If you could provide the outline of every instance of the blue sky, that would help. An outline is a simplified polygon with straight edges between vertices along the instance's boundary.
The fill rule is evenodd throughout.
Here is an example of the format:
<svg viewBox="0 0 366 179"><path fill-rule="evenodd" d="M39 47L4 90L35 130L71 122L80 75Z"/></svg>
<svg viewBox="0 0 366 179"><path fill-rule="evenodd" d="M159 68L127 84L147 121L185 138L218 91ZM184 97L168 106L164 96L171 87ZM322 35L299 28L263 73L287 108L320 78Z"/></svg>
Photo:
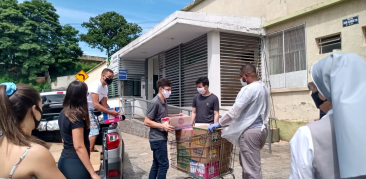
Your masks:
<svg viewBox="0 0 366 179"><path fill-rule="evenodd" d="M114 11L124 16L128 22L133 22L139 24L143 29L143 33L147 31L161 21L174 12L180 10L193 1L194 0L49 0L57 10L57 12L60 16L60 24L70 24L82 33L87 33L87 30L81 27L81 24L88 21L90 17L93 17L108 11ZM106 57L106 53L96 49L89 48L86 43L80 42L80 46L86 55L90 55ZM25 0L18 0L19 4Z"/></svg>

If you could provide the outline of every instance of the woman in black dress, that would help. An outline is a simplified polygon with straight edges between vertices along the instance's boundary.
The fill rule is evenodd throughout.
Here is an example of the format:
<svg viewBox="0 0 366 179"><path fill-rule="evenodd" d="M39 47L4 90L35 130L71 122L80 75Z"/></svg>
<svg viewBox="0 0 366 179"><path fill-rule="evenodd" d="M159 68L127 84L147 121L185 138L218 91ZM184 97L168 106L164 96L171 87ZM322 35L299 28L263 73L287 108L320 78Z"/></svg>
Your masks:
<svg viewBox="0 0 366 179"><path fill-rule="evenodd" d="M59 123L60 131L63 141L64 148L62 152L61 157L58 164L60 171L64 174L67 179L101 179L95 172L90 161L90 145L89 141L88 136L90 129L90 125L87 102L87 93L88 89L86 83L78 81L73 81L69 86L66 92L66 95L63 104L63 109L59 116Z"/></svg>

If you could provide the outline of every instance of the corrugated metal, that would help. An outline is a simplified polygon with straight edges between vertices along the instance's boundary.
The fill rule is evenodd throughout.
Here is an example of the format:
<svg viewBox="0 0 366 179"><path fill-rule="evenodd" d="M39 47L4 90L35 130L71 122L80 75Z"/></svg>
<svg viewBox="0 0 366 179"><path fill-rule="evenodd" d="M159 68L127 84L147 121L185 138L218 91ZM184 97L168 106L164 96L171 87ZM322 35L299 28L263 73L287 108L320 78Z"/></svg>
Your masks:
<svg viewBox="0 0 366 179"><path fill-rule="evenodd" d="M191 41L166 51L159 54L159 78L167 78L171 80L173 84L172 89L172 94L168 100L169 105L182 106L191 106L194 96L197 92L195 82L198 77L207 76L207 36L206 34Z"/></svg>
<svg viewBox="0 0 366 179"><path fill-rule="evenodd" d="M240 71L240 67L246 63L251 63L257 67L258 77L261 78L261 73L260 46L260 38L256 37L234 34L224 33L220 33L220 55L221 85L221 106L230 106L234 104L237 95L241 88L240 77L239 73Z"/></svg>
<svg viewBox="0 0 366 179"><path fill-rule="evenodd" d="M179 79L180 72L179 63L180 47L178 46L176 47L166 51L159 54L159 78L166 78L172 81L172 91L171 95L168 100L167 98L168 104L176 106L180 106L180 89L179 91L180 85L180 77Z"/></svg>
<svg viewBox="0 0 366 179"><path fill-rule="evenodd" d="M181 92L182 96L181 98L182 102L182 106L186 106L187 107L192 105L194 95L197 93L195 81L200 77L206 76L208 75L207 58L207 36L206 34L182 45L181 74Z"/></svg>
<svg viewBox="0 0 366 179"><path fill-rule="evenodd" d="M141 79L145 77L145 61L127 60L121 60L120 63L120 69L126 69L127 71L127 80L141 81Z"/></svg>
<svg viewBox="0 0 366 179"><path fill-rule="evenodd" d="M133 96L133 81L122 81L123 85L123 96Z"/></svg>

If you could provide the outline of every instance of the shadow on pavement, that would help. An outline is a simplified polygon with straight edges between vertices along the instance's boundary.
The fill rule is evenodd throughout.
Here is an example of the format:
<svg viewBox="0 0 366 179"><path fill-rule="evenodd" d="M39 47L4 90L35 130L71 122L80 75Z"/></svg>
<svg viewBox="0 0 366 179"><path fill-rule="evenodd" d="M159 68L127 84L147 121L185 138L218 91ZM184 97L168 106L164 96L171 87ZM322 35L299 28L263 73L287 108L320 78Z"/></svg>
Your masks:
<svg viewBox="0 0 366 179"><path fill-rule="evenodd" d="M129 156L125 151L124 158L124 169L123 178L126 179L139 179L146 178L148 175L148 173L137 166L133 165L130 160Z"/></svg>

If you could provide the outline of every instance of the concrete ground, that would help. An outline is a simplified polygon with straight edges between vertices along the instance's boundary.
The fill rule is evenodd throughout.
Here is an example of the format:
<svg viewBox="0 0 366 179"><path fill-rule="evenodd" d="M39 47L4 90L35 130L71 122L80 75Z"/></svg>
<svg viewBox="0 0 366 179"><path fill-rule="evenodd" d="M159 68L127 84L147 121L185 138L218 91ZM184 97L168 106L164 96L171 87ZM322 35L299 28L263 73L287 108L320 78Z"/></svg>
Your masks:
<svg viewBox="0 0 366 179"><path fill-rule="evenodd" d="M122 133L122 137L125 143L125 154L124 179L147 179L152 162L152 154L149 143L148 139L131 135L126 133ZM262 162L262 171L264 179L285 179L289 177L290 169L290 153L289 146L288 142L280 142L272 145L272 154L268 154L268 146L264 147L261 154ZM167 179L185 179L188 175L173 168L170 168L167 175ZM235 158L234 169L234 174L236 178L241 178L241 168L238 161L238 157L237 154ZM231 175L224 178L231 179Z"/></svg>

